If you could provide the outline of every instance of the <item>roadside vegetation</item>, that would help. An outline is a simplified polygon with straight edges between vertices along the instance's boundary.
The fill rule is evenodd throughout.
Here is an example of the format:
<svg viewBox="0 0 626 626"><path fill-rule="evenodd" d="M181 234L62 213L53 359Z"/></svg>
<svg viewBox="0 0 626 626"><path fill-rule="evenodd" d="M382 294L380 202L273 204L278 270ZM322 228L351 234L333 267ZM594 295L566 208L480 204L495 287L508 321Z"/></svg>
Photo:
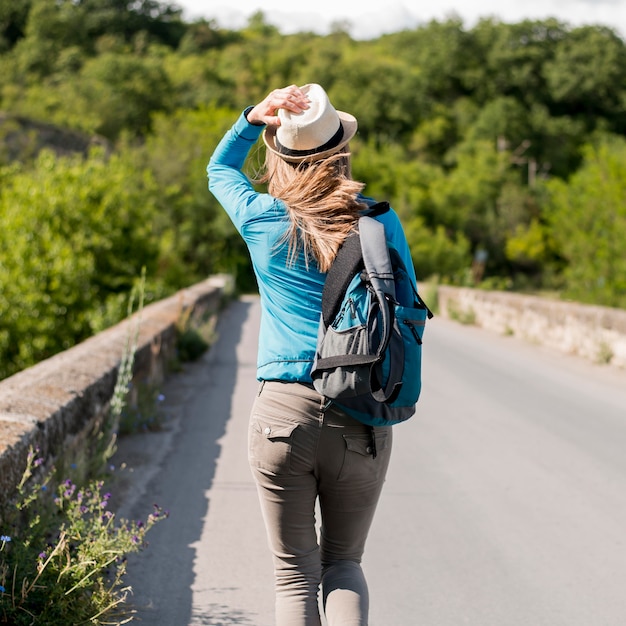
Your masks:
<svg viewBox="0 0 626 626"><path fill-rule="evenodd" d="M123 353L110 407L102 423L95 423L83 451L71 459L67 450L55 460L58 465L50 465L39 450L30 449L22 478L11 497L0 510L0 623L12 626L106 624L124 624L133 620L135 611L127 601L131 588L125 584L127 556L146 548L146 534L156 523L168 517L168 512L155 504L142 521L120 519L110 507L112 493L105 490L105 480L117 487L106 466L115 452L128 400L143 305L144 275L131 293L128 306L129 320L138 295L138 317L130 324L127 344Z"/></svg>

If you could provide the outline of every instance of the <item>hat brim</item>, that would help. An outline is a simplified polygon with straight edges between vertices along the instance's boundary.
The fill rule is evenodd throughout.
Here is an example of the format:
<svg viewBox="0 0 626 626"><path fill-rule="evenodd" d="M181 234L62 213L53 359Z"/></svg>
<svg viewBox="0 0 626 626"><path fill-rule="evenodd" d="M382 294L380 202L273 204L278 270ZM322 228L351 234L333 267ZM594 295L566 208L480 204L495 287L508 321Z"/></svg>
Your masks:
<svg viewBox="0 0 626 626"><path fill-rule="evenodd" d="M267 126L263 132L263 139L267 149L286 161L296 163L306 161L314 161L319 160L338 152L353 138L356 133L358 126L356 118L350 114L342 111L337 111L337 114L340 119L343 131L343 135L337 145L330 149L301 156L297 156L285 154L277 148L276 139L277 126Z"/></svg>

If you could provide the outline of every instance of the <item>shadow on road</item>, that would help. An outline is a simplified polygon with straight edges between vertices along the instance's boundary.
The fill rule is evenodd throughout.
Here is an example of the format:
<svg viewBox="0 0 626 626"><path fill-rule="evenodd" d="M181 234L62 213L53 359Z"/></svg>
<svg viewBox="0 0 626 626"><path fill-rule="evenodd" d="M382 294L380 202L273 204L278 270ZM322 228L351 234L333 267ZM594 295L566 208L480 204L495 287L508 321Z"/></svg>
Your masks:
<svg viewBox="0 0 626 626"><path fill-rule="evenodd" d="M222 448L220 442L231 414L233 395L238 372L237 348L251 304L244 301L234 301L221 315L217 327L218 339L200 361L184 365L184 371L170 377L163 387L166 409L172 416L163 432L141 434L122 440L115 460L117 464L125 463L130 480L124 517L131 519L145 519L154 502L169 511L169 519L159 522L148 534L149 545L145 551L129 558L127 581L134 590L129 603L137 610L136 619L152 626L165 626L253 624L245 615L234 613L231 608L217 604L202 608L202 615L192 615L193 585L203 591L194 571L197 549L210 505L208 493L213 483L217 464Z"/></svg>

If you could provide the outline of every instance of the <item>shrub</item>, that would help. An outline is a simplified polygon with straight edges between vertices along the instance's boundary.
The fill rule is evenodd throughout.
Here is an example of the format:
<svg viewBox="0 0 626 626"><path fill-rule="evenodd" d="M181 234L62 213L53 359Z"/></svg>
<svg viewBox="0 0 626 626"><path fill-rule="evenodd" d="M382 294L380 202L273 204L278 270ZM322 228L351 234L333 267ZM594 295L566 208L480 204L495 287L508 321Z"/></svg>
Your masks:
<svg viewBox="0 0 626 626"><path fill-rule="evenodd" d="M31 484L29 480L41 462L31 450L15 504L3 517L0 540L0 622L17 626L36 624L123 624L132 620L132 611L124 605L129 588L124 586L123 578L126 571L126 555L141 550L145 545L145 535L154 524L167 516L158 506L142 521L116 520L116 515L107 509L111 494L103 492L103 482L95 480L81 488L69 479L60 482L55 491L49 488L53 473L46 474L43 480Z"/></svg>

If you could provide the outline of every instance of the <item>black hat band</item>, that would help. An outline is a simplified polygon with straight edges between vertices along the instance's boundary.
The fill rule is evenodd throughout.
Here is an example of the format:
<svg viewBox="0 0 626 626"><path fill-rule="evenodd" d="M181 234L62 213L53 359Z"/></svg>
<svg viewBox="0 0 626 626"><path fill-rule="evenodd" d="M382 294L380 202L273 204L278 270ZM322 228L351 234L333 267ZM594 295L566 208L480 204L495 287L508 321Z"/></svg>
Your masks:
<svg viewBox="0 0 626 626"><path fill-rule="evenodd" d="M278 153L288 156L298 157L311 155L329 150L339 145L344 135L344 129L340 120L338 131L324 144L316 148L305 150L298 150L287 148L280 143L277 136L275 136L275 142Z"/></svg>

